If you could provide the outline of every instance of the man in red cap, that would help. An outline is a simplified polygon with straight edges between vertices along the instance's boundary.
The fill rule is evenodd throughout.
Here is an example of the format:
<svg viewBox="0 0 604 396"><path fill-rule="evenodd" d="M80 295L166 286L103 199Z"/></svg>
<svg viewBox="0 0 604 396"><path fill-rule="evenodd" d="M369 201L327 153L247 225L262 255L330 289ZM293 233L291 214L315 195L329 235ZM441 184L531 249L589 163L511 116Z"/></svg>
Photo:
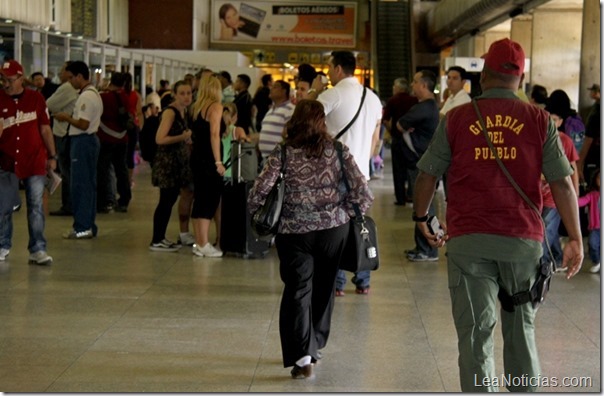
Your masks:
<svg viewBox="0 0 604 396"><path fill-rule="evenodd" d="M483 94L474 101L450 110L440 124L428 149L417 165L420 170L415 189L413 218L434 246L448 245L448 273L453 316L458 338L461 391L498 391L499 386L505 386L511 391L536 391L541 384L540 367L535 340L535 317L539 300L528 293L538 278L544 233L540 213L542 206L540 183L541 173L548 180L557 207L569 234L569 241L564 250L563 266L568 268L567 280L579 272L584 257L578 215L577 199L570 178L573 171L559 145L555 126L544 110L521 101L515 94L524 70L525 53L519 44L506 38L493 43L485 57L480 82ZM448 197L445 236L439 238L429 231L427 215L438 177L447 171ZM502 301L501 319L504 344L504 376L496 375L493 349L493 331L497 321L497 297ZM505 167L539 212L535 212L512 185L495 158L499 157ZM492 142L493 150L487 142L487 137Z"/></svg>
<svg viewBox="0 0 604 396"><path fill-rule="evenodd" d="M28 249L30 253L29 261L36 264L45 265L52 263L52 258L47 254L46 241L44 234L45 219L43 207L43 197L47 172L56 168L56 155L53 135L50 126L49 116L45 101L39 92L23 88L23 67L13 59L3 63L0 72L0 80L3 88L0 92L0 154L0 173L10 172L23 181L26 196L29 237ZM0 261L5 261L12 245L12 209L0 214ZM3 195L11 192L1 191Z"/></svg>

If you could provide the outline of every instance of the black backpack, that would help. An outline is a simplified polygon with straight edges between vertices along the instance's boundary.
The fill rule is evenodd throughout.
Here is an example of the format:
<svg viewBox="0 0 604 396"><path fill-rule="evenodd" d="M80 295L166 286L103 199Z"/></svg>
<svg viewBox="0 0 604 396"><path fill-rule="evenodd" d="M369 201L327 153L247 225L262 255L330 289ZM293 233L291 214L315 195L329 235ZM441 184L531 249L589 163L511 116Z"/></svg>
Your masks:
<svg viewBox="0 0 604 396"><path fill-rule="evenodd" d="M152 164L157 150L156 135L160 122L160 118L157 116L152 116L146 119L141 130L139 134L139 146L141 155L144 160Z"/></svg>
<svg viewBox="0 0 604 396"><path fill-rule="evenodd" d="M113 91L118 105L118 122L122 130L130 131L136 128L134 116L130 113L124 105L121 96L117 91Z"/></svg>

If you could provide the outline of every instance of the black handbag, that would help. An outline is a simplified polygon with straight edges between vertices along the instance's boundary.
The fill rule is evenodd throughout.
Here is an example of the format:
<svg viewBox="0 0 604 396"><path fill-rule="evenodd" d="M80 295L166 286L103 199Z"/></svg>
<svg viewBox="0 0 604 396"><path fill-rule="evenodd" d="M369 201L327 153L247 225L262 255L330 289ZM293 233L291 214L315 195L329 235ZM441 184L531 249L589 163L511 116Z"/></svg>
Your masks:
<svg viewBox="0 0 604 396"><path fill-rule="evenodd" d="M379 269L379 259L377 233L377 228L374 220L370 217L362 214L358 205L354 202L353 209L356 215L350 219L349 226L349 236L340 262L339 269L349 271L355 273L368 270L373 271ZM342 178L348 193L350 192L350 186L344 171L344 164L342 150L342 145L339 141L334 143L338 154L343 174Z"/></svg>
<svg viewBox="0 0 604 396"><path fill-rule="evenodd" d="M284 176L285 172L286 146L282 144L281 157L281 168L280 173L265 201L263 205L256 210L251 219L251 227L252 231L256 237L262 240L271 240L277 233L284 196L285 190Z"/></svg>

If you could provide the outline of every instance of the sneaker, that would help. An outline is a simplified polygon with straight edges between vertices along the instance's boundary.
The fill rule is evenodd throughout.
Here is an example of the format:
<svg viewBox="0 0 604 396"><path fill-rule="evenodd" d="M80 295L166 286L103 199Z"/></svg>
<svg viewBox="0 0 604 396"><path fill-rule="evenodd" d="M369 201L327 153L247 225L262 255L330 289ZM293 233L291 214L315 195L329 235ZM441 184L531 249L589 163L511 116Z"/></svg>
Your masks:
<svg viewBox="0 0 604 396"><path fill-rule="evenodd" d="M592 273L596 273L600 272L600 263L596 263L598 264L595 264L591 267L590 272Z"/></svg>
<svg viewBox="0 0 604 396"><path fill-rule="evenodd" d="M105 207L100 207L97 209L97 213L104 214L114 213L114 206L110 204L111 205L103 206Z"/></svg>
<svg viewBox="0 0 604 396"><path fill-rule="evenodd" d="M434 257L430 257L422 253L409 253L407 256L408 260L415 262L434 262L439 260L438 256Z"/></svg>
<svg viewBox="0 0 604 396"><path fill-rule="evenodd" d="M337 289L335 291L335 295L336 297L340 297L345 295L345 292L343 290Z"/></svg>
<svg viewBox="0 0 604 396"><path fill-rule="evenodd" d="M186 233L180 233L180 235L177 242L184 246L193 246L195 243L195 239L193 235L189 232L184 232Z"/></svg>
<svg viewBox="0 0 604 396"><path fill-rule="evenodd" d="M192 253L198 256L203 257L212 257L216 258L221 257L223 256L223 252L213 246L208 242L205 246L201 247L200 247L196 244L193 245L192 249Z"/></svg>
<svg viewBox="0 0 604 396"><path fill-rule="evenodd" d="M52 263L53 261L52 257L48 255L45 251L37 251L39 252L31 253L29 256L29 263L34 263L38 265L47 265Z"/></svg>
<svg viewBox="0 0 604 396"><path fill-rule="evenodd" d="M163 240L157 243L153 243L149 246L149 250L159 252L175 252L177 251L182 247L166 239L163 239Z"/></svg>
<svg viewBox="0 0 604 396"><path fill-rule="evenodd" d="M11 250L2 248L1 250L0 248L0 261L5 261Z"/></svg>
<svg viewBox="0 0 604 396"><path fill-rule="evenodd" d="M93 233L91 229L83 231L70 230L72 231L63 234L63 238L66 239L90 239L94 237Z"/></svg>

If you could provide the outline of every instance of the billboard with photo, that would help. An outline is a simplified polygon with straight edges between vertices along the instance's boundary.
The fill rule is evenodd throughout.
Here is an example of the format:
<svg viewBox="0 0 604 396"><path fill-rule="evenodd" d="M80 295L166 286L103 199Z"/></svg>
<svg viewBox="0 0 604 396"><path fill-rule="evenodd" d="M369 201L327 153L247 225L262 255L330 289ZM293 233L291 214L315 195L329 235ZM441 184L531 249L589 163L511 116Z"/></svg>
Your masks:
<svg viewBox="0 0 604 396"><path fill-rule="evenodd" d="M251 0L238 1L222 0L213 0L211 10L211 43L224 43L237 44L291 46L342 48L354 48L356 44L356 30L357 6L356 2L336 1L331 2L278 0L265 0L261 1Z"/></svg>

